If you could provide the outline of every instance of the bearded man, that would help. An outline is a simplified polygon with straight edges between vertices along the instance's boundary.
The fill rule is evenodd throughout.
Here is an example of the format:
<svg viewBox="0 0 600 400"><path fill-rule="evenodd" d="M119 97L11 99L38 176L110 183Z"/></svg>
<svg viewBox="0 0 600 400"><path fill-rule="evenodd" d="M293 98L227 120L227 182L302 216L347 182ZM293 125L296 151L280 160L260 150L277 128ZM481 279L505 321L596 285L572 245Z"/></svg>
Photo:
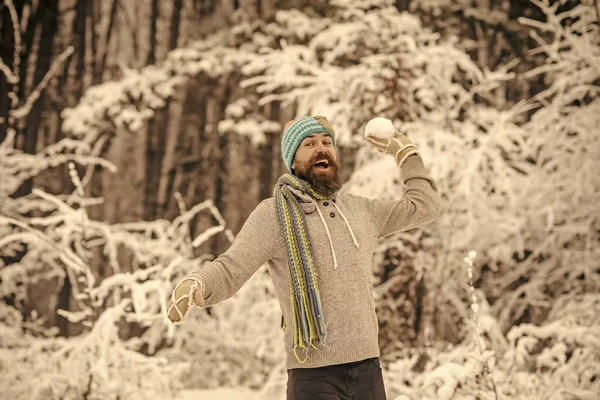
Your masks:
<svg viewBox="0 0 600 400"><path fill-rule="evenodd" d="M230 297L266 262L283 315L284 341L286 348L287 400L332 400L337 399L378 400L387 399L379 359L378 326L371 280L371 265L373 253L380 239L395 233L426 225L437 218L439 211L439 197L434 181L426 170L416 146L399 131L387 138L381 135L367 136L367 141L381 152L392 155L401 170L402 178L407 188L405 197L399 201L371 199L346 193L337 194L341 187L334 129L324 116L298 118L285 126L282 139L282 157L290 173L282 176L275 185L273 197L263 200L251 214L229 249L211 263L182 279L174 289L169 302L168 317L176 324L184 322L193 307L206 308Z"/></svg>

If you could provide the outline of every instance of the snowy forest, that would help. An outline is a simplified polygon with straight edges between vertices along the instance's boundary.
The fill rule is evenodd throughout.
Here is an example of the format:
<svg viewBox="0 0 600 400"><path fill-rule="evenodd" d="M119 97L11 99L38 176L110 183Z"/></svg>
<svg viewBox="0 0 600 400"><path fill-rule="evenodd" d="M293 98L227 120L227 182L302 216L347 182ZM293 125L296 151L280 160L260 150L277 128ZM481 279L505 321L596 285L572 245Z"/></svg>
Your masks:
<svg viewBox="0 0 600 400"><path fill-rule="evenodd" d="M184 325L172 325L165 312L174 284L226 250L253 209L272 194L274 183L286 171L280 151L284 123L300 115L326 115L336 130L344 191L375 198L402 199L404 186L394 160L376 152L363 139L365 124L375 116L388 118L417 145L441 195L441 215L433 224L382 239L373 257L372 270L384 380L389 400L448 399L600 399L600 38L600 0L3 0L0 10L0 399L284 399L287 380L280 309L265 265L233 297L207 309L196 309Z"/></svg>

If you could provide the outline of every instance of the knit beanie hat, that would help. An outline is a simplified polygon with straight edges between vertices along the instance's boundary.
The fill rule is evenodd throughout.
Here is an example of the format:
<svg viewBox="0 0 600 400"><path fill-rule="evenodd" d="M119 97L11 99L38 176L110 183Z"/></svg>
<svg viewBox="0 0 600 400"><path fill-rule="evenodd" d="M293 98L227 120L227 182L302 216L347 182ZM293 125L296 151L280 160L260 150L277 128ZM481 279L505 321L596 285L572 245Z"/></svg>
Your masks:
<svg viewBox="0 0 600 400"><path fill-rule="evenodd" d="M284 130L281 147L282 153L282 157L289 172L291 172L291 166L297 149L302 141L311 134L322 132L329 134L332 139L334 148L336 148L335 133L333 128L328 120L322 116L316 116L314 117L303 117L289 122L285 125Z"/></svg>

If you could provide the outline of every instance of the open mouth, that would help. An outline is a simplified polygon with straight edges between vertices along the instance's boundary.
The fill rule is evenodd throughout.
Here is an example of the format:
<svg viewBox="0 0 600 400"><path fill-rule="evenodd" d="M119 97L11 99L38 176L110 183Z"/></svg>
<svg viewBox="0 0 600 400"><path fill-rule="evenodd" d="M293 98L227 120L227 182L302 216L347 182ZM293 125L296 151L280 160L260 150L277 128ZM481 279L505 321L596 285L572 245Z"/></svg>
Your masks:
<svg viewBox="0 0 600 400"><path fill-rule="evenodd" d="M328 160L320 160L316 162L315 161L314 168L317 169L322 170L326 170L329 168L329 164Z"/></svg>

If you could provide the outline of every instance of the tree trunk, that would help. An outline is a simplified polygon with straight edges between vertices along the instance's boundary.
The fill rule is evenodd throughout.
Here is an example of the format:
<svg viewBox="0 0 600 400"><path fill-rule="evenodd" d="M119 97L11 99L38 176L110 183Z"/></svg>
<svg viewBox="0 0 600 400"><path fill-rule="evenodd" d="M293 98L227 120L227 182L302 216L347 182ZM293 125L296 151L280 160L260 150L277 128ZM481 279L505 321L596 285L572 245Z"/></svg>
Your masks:
<svg viewBox="0 0 600 400"><path fill-rule="evenodd" d="M157 136L160 134L156 128L157 123L156 116L147 122L147 131L145 137L145 146L143 147L145 150L145 163L144 167L145 171L145 194L144 198L143 215L143 220L151 220L156 212L157 202L156 183L152 177L156 177L155 170L157 169L155 166L159 158L157 155Z"/></svg>
<svg viewBox="0 0 600 400"><path fill-rule="evenodd" d="M65 276L63 285L58 297L57 309L70 310L70 306L71 288L71 283L69 277ZM59 330L59 336L68 336L69 332L69 328L70 322L64 317L58 314L57 315L56 319Z"/></svg>
<svg viewBox="0 0 600 400"><path fill-rule="evenodd" d="M75 52L73 56L77 59L76 69L69 79L75 88L74 93L77 100L81 98L84 90L84 78L86 71L86 43L87 25L86 27L88 9L87 2L91 0L78 0L77 5L77 13L74 20L73 33L75 37Z"/></svg>
<svg viewBox="0 0 600 400"><path fill-rule="evenodd" d="M152 132L144 127L134 134L132 134L124 129L117 131L110 141L105 157L115 163L119 170L118 174L106 173L101 175L102 187L111 188L104 193L105 201L103 207L105 220L111 223L124 222L135 222L143 219L145 215L144 204L144 199L147 195L146 188L147 177L145 163L149 162L144 151L140 151L148 141L147 136Z"/></svg>
<svg viewBox="0 0 600 400"><path fill-rule="evenodd" d="M273 175L274 170L273 167L273 159L276 155L274 153L274 142L277 140L273 133L267 133L267 143L261 150L260 173L260 198L265 199L272 196L274 182ZM269 120L278 120L280 113L280 104L277 100L269 104Z"/></svg>
<svg viewBox="0 0 600 400"><path fill-rule="evenodd" d="M218 155L215 188L215 197L214 199L215 205L219 210L223 210L223 195L225 190L224 185L227 180L227 170L228 164L227 155L228 137L226 134L220 135L218 133L218 123L222 118L229 101L231 90L229 83L225 84L224 91L219 103L218 116L213 126L213 131L215 135L218 135ZM220 243L216 240L213 252L218 252ZM226 81L231 82L231 79Z"/></svg>
<svg viewBox="0 0 600 400"><path fill-rule="evenodd" d="M104 47L100 64L98 82L102 82L102 76L106 68L107 58L109 53L110 45L111 40L114 28L117 15L119 0L113 0L111 5L109 21L107 29Z"/></svg>
<svg viewBox="0 0 600 400"><path fill-rule="evenodd" d="M174 2L172 15L171 30L169 45L170 50L177 48L179 35L179 31L181 22L181 12L183 5L183 0L175 0Z"/></svg>
<svg viewBox="0 0 600 400"><path fill-rule="evenodd" d="M410 0L396 0L395 5L395 6L398 10L402 12L405 11L409 11L410 4Z"/></svg>
<svg viewBox="0 0 600 400"><path fill-rule="evenodd" d="M169 209L169 205L173 196L171 182L171 171L173 170L175 159L175 154L179 140L179 133L181 128L182 114L183 108L182 104L185 93L178 91L168 102L164 125L158 134L165 135L164 141L160 141L164 152L161 158L158 186L157 203L156 215L163 218ZM156 190L156 186L150 189Z"/></svg>
<svg viewBox="0 0 600 400"><path fill-rule="evenodd" d="M96 55L98 52L98 33L96 27L98 22L96 19L102 17L99 15L97 16L95 12L94 0L89 0L87 4L87 14L86 18L87 30L86 41L91 49L89 56L86 62L90 64L91 70L90 78L87 85L84 84L84 89L95 84L100 81L97 79L98 74L98 64L96 61Z"/></svg>
<svg viewBox="0 0 600 400"><path fill-rule="evenodd" d="M256 8L257 14L259 18L262 18L263 8L262 0L256 0Z"/></svg>
<svg viewBox="0 0 600 400"><path fill-rule="evenodd" d="M150 25L151 23L150 36L149 47L149 51L147 60L147 64L154 64L156 61L156 55L157 33L157 24L159 16L159 0L152 0L152 11Z"/></svg>
<svg viewBox="0 0 600 400"><path fill-rule="evenodd" d="M90 9L87 2L92 0L77 0L72 26L72 32L74 51L73 55L66 60L64 67L63 76L59 77L58 90L67 94L62 100L61 106L67 106L71 105L80 99L84 89L84 77L86 73L86 26L87 16ZM63 165L57 168L53 175L54 179L53 185L61 194L72 190L72 185L68 177L67 167ZM65 281L60 293L59 298L58 308L73 311L76 304L72 300L72 284L78 284ZM82 329L81 325L74 325L64 318L60 316L58 317L60 334L68 336L80 333ZM63 136L61 128L62 120L60 112L56 122L58 125L56 131L56 137L52 138L52 143L58 142ZM75 59L75 65L70 61Z"/></svg>
<svg viewBox="0 0 600 400"><path fill-rule="evenodd" d="M41 30L37 56L37 63L34 74L32 87L34 88L39 84L50 67L52 63L54 48L54 37L57 31L58 11L58 0L48 0L39 4L36 16L37 21L31 21L30 25L36 27ZM45 107L45 91L43 91L40 97L33 105L30 113L26 118L26 124L22 146L22 150L27 153L32 154L36 153L37 148L38 133L42 120L43 111ZM34 182L31 178L22 185L18 192L19 197L30 193ZM23 102L30 93L27 93L22 100ZM37 23L41 19L41 24ZM30 39L33 40L33 34Z"/></svg>
<svg viewBox="0 0 600 400"><path fill-rule="evenodd" d="M158 187L158 191L156 199L156 208L146 215L149 217L152 213L158 217L163 217L169 210L169 204L173 194L170 190L172 186L171 172L173 168L174 159L179 135L183 108L182 103L186 94L179 90L174 97L168 99L163 113L164 117L158 119L155 123L160 124L160 128L155 132L163 139L158 139L157 147L152 154L154 155L154 161L153 165L148 165L153 171L151 172L158 174L158 186L153 185L149 185L148 190L154 191ZM169 50L174 50L177 46L181 16L182 0L175 0L172 16L169 45ZM151 168L155 165L159 167L157 172L156 168ZM153 139L152 143L155 144Z"/></svg>

